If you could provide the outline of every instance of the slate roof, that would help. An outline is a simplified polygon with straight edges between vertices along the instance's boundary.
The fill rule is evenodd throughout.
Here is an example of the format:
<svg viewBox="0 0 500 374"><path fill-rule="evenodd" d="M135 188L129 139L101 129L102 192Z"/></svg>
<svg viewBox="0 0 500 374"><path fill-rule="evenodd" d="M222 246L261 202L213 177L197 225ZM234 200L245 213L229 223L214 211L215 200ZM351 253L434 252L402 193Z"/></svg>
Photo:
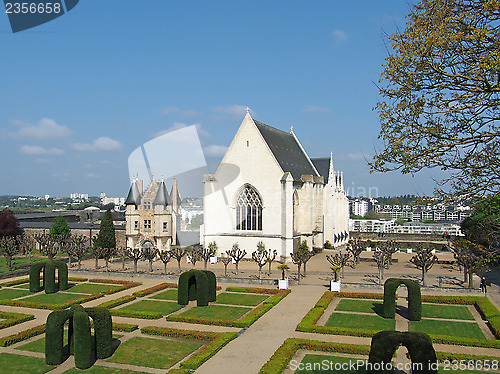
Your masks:
<svg viewBox="0 0 500 374"><path fill-rule="evenodd" d="M330 158L311 158L311 160L317 170L321 176L323 176L325 184L329 183L328 182L329 173L330 169Z"/></svg>
<svg viewBox="0 0 500 374"><path fill-rule="evenodd" d="M301 147L292 134L283 131L254 120L256 126L269 147L275 158L284 172L290 172L295 181L301 180L301 175L309 175L318 176L308 157L301 148Z"/></svg>
<svg viewBox="0 0 500 374"><path fill-rule="evenodd" d="M161 205L166 206L170 204L170 197L163 181L162 181L158 189L153 205Z"/></svg>
<svg viewBox="0 0 500 374"><path fill-rule="evenodd" d="M125 202L125 205L140 205L141 198L138 186L137 185L136 181L134 181L131 186L129 192L129 193Z"/></svg>

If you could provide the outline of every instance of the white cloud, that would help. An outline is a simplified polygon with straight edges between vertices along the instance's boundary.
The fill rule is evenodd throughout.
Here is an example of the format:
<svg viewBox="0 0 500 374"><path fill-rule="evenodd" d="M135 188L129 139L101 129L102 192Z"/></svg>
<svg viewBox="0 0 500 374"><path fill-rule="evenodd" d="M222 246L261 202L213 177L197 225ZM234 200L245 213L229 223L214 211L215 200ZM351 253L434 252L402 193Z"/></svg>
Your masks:
<svg viewBox="0 0 500 374"><path fill-rule="evenodd" d="M155 138L164 135L170 132L194 125L200 137L203 137L207 138L212 136L210 133L203 129L201 124L199 123L195 123L191 125L188 125L184 123L178 122L174 122L172 126L170 128L158 131L151 137Z"/></svg>
<svg viewBox="0 0 500 374"><path fill-rule="evenodd" d="M171 113L178 114L192 117L201 115L197 112L197 111L189 109L181 109L177 107L166 107L162 110L162 114L166 115Z"/></svg>
<svg viewBox="0 0 500 374"><path fill-rule="evenodd" d="M103 151L118 151L122 150L123 146L119 141L112 139L108 137L100 137L96 139L91 143L76 143L72 144L72 148L78 151L88 152Z"/></svg>
<svg viewBox="0 0 500 374"><path fill-rule="evenodd" d="M205 156L210 157L218 157L223 156L226 152L228 148L228 147L220 145L211 145L209 146L208 146L203 149Z"/></svg>
<svg viewBox="0 0 500 374"><path fill-rule="evenodd" d="M58 139L67 137L71 132L69 128L65 126L57 124L53 119L42 118L36 125L32 125L19 120L10 121L12 125L13 125L19 128L17 131L12 132L6 131L7 135L18 138L28 138L44 140L51 139Z"/></svg>
<svg viewBox="0 0 500 374"><path fill-rule="evenodd" d="M343 42L347 40L347 33L341 30L337 29L332 32L332 35L336 42Z"/></svg>
<svg viewBox="0 0 500 374"><path fill-rule="evenodd" d="M329 108L320 106L312 105L311 105L304 108L304 112L313 113L328 113L332 111Z"/></svg>
<svg viewBox="0 0 500 374"><path fill-rule="evenodd" d="M32 155L52 155L57 156L64 155L64 150L57 148L45 148L41 146L37 146L23 145L21 148L21 152L25 154Z"/></svg>
<svg viewBox="0 0 500 374"><path fill-rule="evenodd" d="M93 173L89 173L84 177L91 179L95 179L99 178L99 176Z"/></svg>

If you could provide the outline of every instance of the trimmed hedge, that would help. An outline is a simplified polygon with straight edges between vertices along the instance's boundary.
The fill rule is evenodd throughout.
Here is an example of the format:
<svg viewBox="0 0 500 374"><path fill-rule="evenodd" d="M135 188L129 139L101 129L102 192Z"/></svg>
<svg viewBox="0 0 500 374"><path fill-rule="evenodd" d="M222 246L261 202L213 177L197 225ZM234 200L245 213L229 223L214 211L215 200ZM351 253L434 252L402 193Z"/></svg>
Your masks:
<svg viewBox="0 0 500 374"><path fill-rule="evenodd" d="M417 365L412 371L413 374L437 374L437 365L435 370L431 370L431 364L437 364L436 354L432 345L431 338L426 333L420 332L381 331L373 336L371 343L371 347L368 362L374 365L381 365L391 362L395 352L401 344L406 347L409 353L412 363L418 364L422 364L422 370L419 370ZM367 371L368 374L377 373L393 374L393 368L385 370L371 370L370 366Z"/></svg>
<svg viewBox="0 0 500 374"><path fill-rule="evenodd" d="M111 309L109 310L112 316L116 316L132 318L147 319L159 319L163 317L162 313L151 312L139 311L133 311L117 309Z"/></svg>
<svg viewBox="0 0 500 374"><path fill-rule="evenodd" d="M209 283L208 278L205 272L200 270L192 269L181 274L178 283L178 305L187 305L190 301L197 300L197 306L207 306L209 301Z"/></svg>
<svg viewBox="0 0 500 374"><path fill-rule="evenodd" d="M92 318L94 326L94 334L96 342L96 354L97 358L106 358L111 356L113 352L112 347L112 333L113 327L111 315L109 311L105 308L101 307L93 307L91 308L85 308L85 312Z"/></svg>
<svg viewBox="0 0 500 374"><path fill-rule="evenodd" d="M134 331L138 329L138 325L136 324L116 323L115 324L113 321L112 326L113 331L130 332Z"/></svg>
<svg viewBox="0 0 500 374"><path fill-rule="evenodd" d="M323 342L315 340L310 340L295 338L289 338L279 347L263 367L260 369L259 374L276 374L281 372L288 367L290 361L298 350L302 349L314 351L329 352L336 352L350 354L368 355L370 350L370 346L364 345L343 344L337 343Z"/></svg>
<svg viewBox="0 0 500 374"><path fill-rule="evenodd" d="M178 373L188 373L192 370L195 370L214 355L227 344L239 335L235 332L223 333L205 332L167 328L149 326L141 329L141 333L152 335L189 339L201 340L210 342L200 349L195 355L180 363L180 368L168 371L169 374Z"/></svg>
<svg viewBox="0 0 500 374"><path fill-rule="evenodd" d="M42 324L15 334L0 338L0 347L7 347L14 344L28 339L41 334L45 333L46 329L46 324Z"/></svg>
<svg viewBox="0 0 500 374"><path fill-rule="evenodd" d="M117 299L102 303L97 306L102 307L104 307L110 309L123 304L127 303L136 299L136 296L132 295L126 295L128 296L124 296Z"/></svg>
<svg viewBox="0 0 500 374"><path fill-rule="evenodd" d="M142 290L134 292L132 295L138 297L143 297L161 290L168 288L176 288L178 284L172 283L161 283L161 284Z"/></svg>
<svg viewBox="0 0 500 374"><path fill-rule="evenodd" d="M211 302L215 302L216 300L216 294L217 282L215 274L212 271L204 270L203 271L207 277L208 283L208 301Z"/></svg>
<svg viewBox="0 0 500 374"><path fill-rule="evenodd" d="M13 326L27 321L35 319L34 315L21 314L21 313L6 312L0 311L0 319L3 319L3 321L0 321L0 329L1 329Z"/></svg>
<svg viewBox="0 0 500 374"><path fill-rule="evenodd" d="M230 287L226 287L226 291L229 292L253 293L274 294L279 293L283 290L276 289L258 288L248 287L228 286Z"/></svg>
<svg viewBox="0 0 500 374"><path fill-rule="evenodd" d="M63 362L64 358L63 348L64 330L64 323L71 318L73 314L73 310L65 310L63 311L55 311L49 314L47 318L46 329L45 352L45 360L48 365L57 365ZM72 323L70 323L70 334L71 330ZM69 339L70 343L71 339Z"/></svg>
<svg viewBox="0 0 500 374"><path fill-rule="evenodd" d="M29 278L24 278L20 279L6 282L0 284L0 288L3 287L8 287L12 286L29 282Z"/></svg>
<svg viewBox="0 0 500 374"><path fill-rule="evenodd" d="M31 265L29 274L30 286L30 292L38 292L44 289L47 294L54 293L60 290L66 290L68 287L68 269L65 262L48 260L49 261L38 262ZM40 287L40 271L43 270L43 285ZM56 282L55 269L58 268L58 286L56 286Z"/></svg>
<svg viewBox="0 0 500 374"><path fill-rule="evenodd" d="M384 318L393 319L395 318L396 310L396 289L402 284L406 285L408 289L408 306L409 320L413 321L417 321L421 320L422 303L420 285L415 281L408 279L390 278L385 281L384 286L384 291L383 314Z"/></svg>

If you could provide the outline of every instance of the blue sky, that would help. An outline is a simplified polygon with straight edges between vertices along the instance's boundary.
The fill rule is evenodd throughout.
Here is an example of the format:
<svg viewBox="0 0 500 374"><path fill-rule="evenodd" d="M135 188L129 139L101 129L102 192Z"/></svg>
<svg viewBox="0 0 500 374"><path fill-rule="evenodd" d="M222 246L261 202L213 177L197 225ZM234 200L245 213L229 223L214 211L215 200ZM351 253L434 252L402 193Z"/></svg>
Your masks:
<svg viewBox="0 0 500 374"><path fill-rule="evenodd" d="M395 173L370 175L366 160L373 155L380 126L374 107L379 97L376 86L386 54L384 32L391 33L404 26L409 3L399 0L344 2L322 0L314 1L163 1L83 0L66 15L36 28L13 34L6 14L0 14L1 71L0 110L1 194L15 194L65 196L75 192L96 195L104 191L109 196L125 196L129 189L128 156L132 151L162 132L197 124L210 171L214 170L244 117L245 107L250 106L254 119L284 130L294 126L294 131L311 157L334 155L335 168L344 171L346 187L354 194L375 187L380 195L431 194L435 185L428 170L411 177ZM194 195L202 190L201 181L179 184L183 196Z"/></svg>

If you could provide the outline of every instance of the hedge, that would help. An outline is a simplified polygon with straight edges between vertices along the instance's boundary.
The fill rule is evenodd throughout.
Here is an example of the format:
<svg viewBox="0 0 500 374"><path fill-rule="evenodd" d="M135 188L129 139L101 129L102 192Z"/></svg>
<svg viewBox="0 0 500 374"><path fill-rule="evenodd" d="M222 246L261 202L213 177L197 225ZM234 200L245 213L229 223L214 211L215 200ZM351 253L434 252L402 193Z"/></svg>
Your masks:
<svg viewBox="0 0 500 374"><path fill-rule="evenodd" d="M38 262L31 265L29 274L30 288L30 292L38 292L44 289L47 294L54 293L60 290L66 290L68 287L68 270L66 262L49 260L48 261ZM40 285L40 272L43 268L43 273L44 275L42 288ZM58 268L58 288L56 285L55 269Z"/></svg>
<svg viewBox="0 0 500 374"><path fill-rule="evenodd" d="M431 340L432 338L433 343L440 344L458 345L465 346L469 346L491 348L500 348L500 340L483 339L479 339L462 337L460 337L437 335L430 334Z"/></svg>
<svg viewBox="0 0 500 374"><path fill-rule="evenodd" d="M190 301L197 300L197 306L207 306L209 301L209 294L210 292L209 287L213 286L209 281L205 272L200 270L192 269L184 272L179 276L178 287L178 305L187 305Z"/></svg>
<svg viewBox="0 0 500 374"><path fill-rule="evenodd" d="M35 319L34 315L21 314L21 313L6 312L0 311L0 319L4 319L0 322L0 329L1 329L13 326L27 321Z"/></svg>
<svg viewBox="0 0 500 374"><path fill-rule="evenodd" d="M335 352L351 354L368 355L370 350L370 347L366 345L358 345L323 342L315 340L309 340L297 338L289 338L280 346L262 368L260 369L259 374L275 374L280 373L287 368L292 358L299 349L327 352Z"/></svg>
<svg viewBox="0 0 500 374"><path fill-rule="evenodd" d="M108 301L100 304L97 306L104 307L110 309L123 304L127 303L136 299L136 296L132 295L127 295L114 300Z"/></svg>
<svg viewBox="0 0 500 374"><path fill-rule="evenodd" d="M0 284L0 287L8 287L12 286L29 282L29 278L21 278L23 279L14 280L6 282Z"/></svg>
<svg viewBox="0 0 500 374"><path fill-rule="evenodd" d="M132 318L147 319L159 319L164 315L161 313L151 312L137 311L133 311L117 309L111 309L109 310L112 316L116 316Z"/></svg>
<svg viewBox="0 0 500 374"><path fill-rule="evenodd" d="M170 374L190 373L191 370L195 370L214 355L227 344L238 336L237 332L222 333L204 332L189 330L184 330L169 328L165 328L153 326L141 328L141 333L152 335L166 336L170 337L179 338L211 341L203 347L193 356L180 363L180 368L167 371Z"/></svg>
<svg viewBox="0 0 500 374"><path fill-rule="evenodd" d="M282 292L282 290L274 289L260 288L246 287L228 286L230 287L226 287L226 291L229 292L253 293L274 294Z"/></svg>
<svg viewBox="0 0 500 374"><path fill-rule="evenodd" d="M414 321L418 321L421 319L422 303L420 285L416 282L409 279L390 278L385 281L384 285L383 318L393 319L395 318L396 310L396 292L398 287L402 284L406 285L408 289L408 308L409 320Z"/></svg>
<svg viewBox="0 0 500 374"><path fill-rule="evenodd" d="M93 307L89 308L85 308L85 312L92 318L94 326L94 335L96 342L95 349L96 347L96 354L97 358L106 358L111 356L113 352L112 347L112 333L113 327L111 315L107 308L100 307Z"/></svg>
<svg viewBox="0 0 500 374"><path fill-rule="evenodd" d="M0 338L0 347L7 347L14 344L28 339L41 334L45 333L46 329L46 324L42 324L15 334Z"/></svg>
<svg viewBox="0 0 500 374"><path fill-rule="evenodd" d="M113 331L130 332L134 331L138 329L138 325L137 324L117 323L113 322L112 325Z"/></svg>
<svg viewBox="0 0 500 374"><path fill-rule="evenodd" d="M143 297L161 290L168 288L176 288L178 284L172 283L161 283L161 284L142 290L134 292L135 293L131 294L137 297Z"/></svg>

